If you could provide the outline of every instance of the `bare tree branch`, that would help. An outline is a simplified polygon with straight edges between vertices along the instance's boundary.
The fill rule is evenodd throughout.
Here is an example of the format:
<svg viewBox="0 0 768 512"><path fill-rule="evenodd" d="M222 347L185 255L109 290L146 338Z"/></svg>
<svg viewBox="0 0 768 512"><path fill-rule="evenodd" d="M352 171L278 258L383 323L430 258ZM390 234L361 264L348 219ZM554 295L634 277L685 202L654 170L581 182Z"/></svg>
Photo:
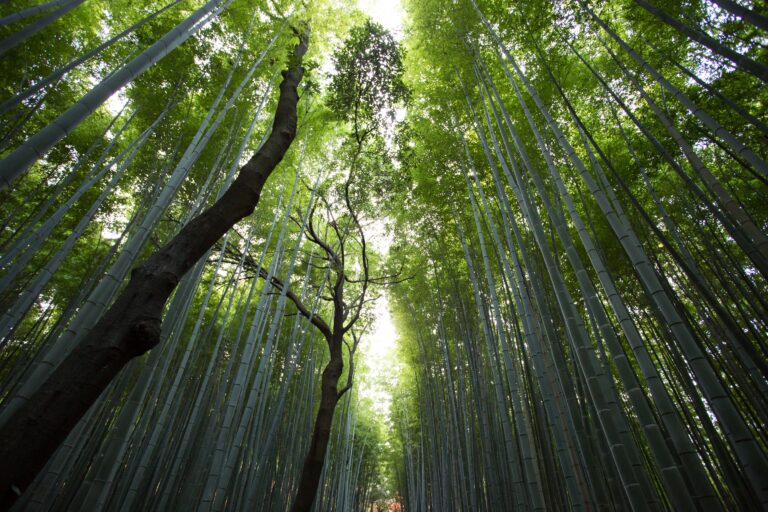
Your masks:
<svg viewBox="0 0 768 512"><path fill-rule="evenodd" d="M314 313L308 308L303 303L299 297L289 289L286 289L286 285L279 279L273 276L270 279L268 272L262 268L259 271L259 276L281 292L284 290L285 296L293 302L300 314L306 318L328 339L332 337L332 331L326 322L318 315Z"/></svg>

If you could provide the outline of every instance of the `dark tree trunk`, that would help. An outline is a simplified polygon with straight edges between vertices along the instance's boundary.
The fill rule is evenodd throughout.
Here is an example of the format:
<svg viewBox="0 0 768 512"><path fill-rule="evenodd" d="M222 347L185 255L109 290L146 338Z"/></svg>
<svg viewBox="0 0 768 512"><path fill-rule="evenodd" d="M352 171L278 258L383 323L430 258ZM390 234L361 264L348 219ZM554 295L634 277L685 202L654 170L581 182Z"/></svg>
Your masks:
<svg viewBox="0 0 768 512"><path fill-rule="evenodd" d="M216 203L189 223L166 245L154 253L145 263L133 270L130 281L113 305L35 393L0 430L0 509L8 509L31 482L62 441L117 374L132 359L158 345L164 305L183 276L205 253L209 248L237 222L252 213L258 203L263 186L274 169L282 159L296 135L298 94L297 87L303 76L302 59L307 50L308 38L304 33L297 44L288 70L284 71L271 134L259 151L244 165L235 181Z"/></svg>
<svg viewBox="0 0 768 512"><path fill-rule="evenodd" d="M332 348L330 360L323 372L321 383L321 399L315 423L310 447L304 462L298 487L298 491L290 512L306 512L310 511L317 494L329 441L335 409L339 399L337 385L343 369L342 341L338 341Z"/></svg>

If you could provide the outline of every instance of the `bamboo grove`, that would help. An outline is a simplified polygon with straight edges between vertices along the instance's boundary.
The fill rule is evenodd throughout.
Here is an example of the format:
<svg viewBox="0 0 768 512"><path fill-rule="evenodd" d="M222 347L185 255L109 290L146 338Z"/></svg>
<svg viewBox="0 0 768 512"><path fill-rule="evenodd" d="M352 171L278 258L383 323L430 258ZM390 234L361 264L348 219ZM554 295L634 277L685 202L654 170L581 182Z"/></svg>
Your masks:
<svg viewBox="0 0 768 512"><path fill-rule="evenodd" d="M731 2L653 3L647 2L523 2L506 12L477 2L459 8L420 4L413 8L414 34L428 34L417 41L419 63L430 68L412 79L427 82L426 72L441 77L422 93L421 105L433 136L453 140L452 145L414 144L416 187L411 202L420 210L424 195L442 198L415 228L408 217L400 222L405 237L418 240L424 253L412 263L425 267L423 279L398 297L400 319L416 342L409 350L412 385L418 391L398 414L404 460L398 478L408 509L519 510L599 509L752 510L766 507L765 310L765 192L765 64L764 14L747 9L756 23L741 20L745 6ZM438 163L440 174L424 171L427 161ZM414 122L417 141L427 129Z"/></svg>
<svg viewBox="0 0 768 512"><path fill-rule="evenodd" d="M396 44L350 2L325 0L7 1L0 3L0 421L2 463L3 507L15 510L488 510L768 510L768 118L768 10L761 2L744 0L533 0L524 2L415 0L404 3L403 61L389 62L383 49ZM138 346L96 390L88 373L73 377L96 401L84 401L60 375L74 354L111 360L109 341L87 344L110 321L126 320L155 295L118 314L115 308L168 246L172 257L189 260L160 302L154 343ZM26 410L64 408L67 389L84 413L27 483L12 473L27 453L37 452L40 435L14 427ZM382 364L358 350L375 322L373 300L386 294L396 327L399 364L383 370L391 402L387 412L360 388ZM248 211L229 199L275 136L288 138L273 170L266 171ZM208 244L201 222L211 210L233 219ZM370 50L338 50L364 32L383 36L384 45ZM281 123L290 78L295 95L294 134ZM315 448L329 389L334 397L323 430L328 451ZM318 473L317 489L304 487L309 466ZM353 71L344 87L337 78L345 65ZM385 82L388 65L404 78ZM201 247L188 255L181 238Z"/></svg>

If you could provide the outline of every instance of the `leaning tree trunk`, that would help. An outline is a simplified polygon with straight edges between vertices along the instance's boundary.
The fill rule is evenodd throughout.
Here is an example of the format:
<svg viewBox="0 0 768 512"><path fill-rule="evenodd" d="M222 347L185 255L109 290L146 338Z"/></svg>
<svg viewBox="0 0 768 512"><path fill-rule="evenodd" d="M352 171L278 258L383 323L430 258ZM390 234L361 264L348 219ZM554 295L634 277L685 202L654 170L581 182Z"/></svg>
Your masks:
<svg viewBox="0 0 768 512"><path fill-rule="evenodd" d="M120 296L89 333L56 369L45 383L0 430L0 506L7 509L28 485L73 427L122 368L133 358L141 355L158 344L164 305L186 272L238 221L252 213L258 203L264 184L287 151L296 134L298 93L297 87L303 76L302 59L307 50L308 36L305 32L295 47L288 70L284 71L271 134L255 155L243 166L237 178L225 193L207 210L191 221L168 243L132 272L130 281Z"/></svg>
<svg viewBox="0 0 768 512"><path fill-rule="evenodd" d="M713 0L714 3L723 9L728 11L732 14L750 23L754 26L768 32L768 18L767 18L754 10L743 6L732 0Z"/></svg>
<svg viewBox="0 0 768 512"><path fill-rule="evenodd" d="M764 82L768 82L768 67L759 62L737 52L727 47L715 39L687 25L669 14L663 9L645 0L635 0L636 3L682 34L699 43L705 46L713 52L729 60L739 69L755 76Z"/></svg>
<svg viewBox="0 0 768 512"><path fill-rule="evenodd" d="M21 29L0 41L0 55L4 54L11 49L43 29L64 15L84 2L86 0L73 0L56 10L43 16Z"/></svg>
<svg viewBox="0 0 768 512"><path fill-rule="evenodd" d="M70 0L54 0L52 1L37 5L17 11L9 15L0 18L0 26L4 26L41 13L45 11L72 1Z"/></svg>

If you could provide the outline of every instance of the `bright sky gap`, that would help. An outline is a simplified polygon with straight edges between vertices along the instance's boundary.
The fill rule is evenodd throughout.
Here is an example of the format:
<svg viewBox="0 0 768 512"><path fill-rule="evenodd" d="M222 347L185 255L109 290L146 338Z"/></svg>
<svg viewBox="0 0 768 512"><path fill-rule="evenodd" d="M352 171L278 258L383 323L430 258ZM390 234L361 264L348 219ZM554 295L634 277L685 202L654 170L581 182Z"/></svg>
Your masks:
<svg viewBox="0 0 768 512"><path fill-rule="evenodd" d="M368 370L365 380L359 378L356 384L361 397L372 401L376 411L389 426L390 419L390 407L392 398L390 390L400 369L395 348L397 334L389 310L388 298L385 292L378 300L375 306L375 319L374 324L361 343L360 356ZM399 0L358 0L359 9L389 30L397 40L403 37L403 10ZM373 224L374 247L386 255L391 241L385 234L382 220Z"/></svg>

